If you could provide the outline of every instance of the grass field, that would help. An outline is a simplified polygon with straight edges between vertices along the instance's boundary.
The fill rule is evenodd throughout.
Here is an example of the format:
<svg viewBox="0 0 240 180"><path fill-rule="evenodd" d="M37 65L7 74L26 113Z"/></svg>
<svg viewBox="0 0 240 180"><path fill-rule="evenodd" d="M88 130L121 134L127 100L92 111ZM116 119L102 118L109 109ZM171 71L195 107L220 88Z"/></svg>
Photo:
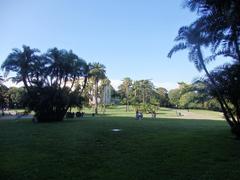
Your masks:
<svg viewBox="0 0 240 180"><path fill-rule="evenodd" d="M223 114L219 112L206 110L192 110L178 109L164 108L160 108L157 112L157 117L160 118L169 118L188 119L206 119L219 120L223 120ZM129 117L133 117L135 116L135 112L133 108L130 105L130 110L129 112L125 112L125 106L116 106L106 109L106 110L105 114L111 116ZM88 113L92 113L95 112L91 109L89 109L85 108L84 111ZM144 114L144 117L151 117L151 114ZM100 107L99 110L100 114L103 114L103 110L102 112ZM181 116L176 115L181 112ZM77 111L76 108L75 111Z"/></svg>
<svg viewBox="0 0 240 180"><path fill-rule="evenodd" d="M160 118L155 119L145 118L141 121L134 120L134 112L128 113L123 112L123 108L119 106L119 109L113 109L107 110L106 115L101 115L97 117L88 116L83 119L64 120L64 122L56 123L33 124L30 120L0 120L0 180L6 180L10 179L17 180L23 180L27 179L34 180L57 179L115 179L121 179L125 180L132 179L222 179L239 179L240 173L240 142L233 138L225 121L203 120ZM121 132L112 132L112 128L120 128ZM167 109L162 109L162 112L174 113ZM219 116L214 112L210 116ZM205 115L209 112L201 112Z"/></svg>

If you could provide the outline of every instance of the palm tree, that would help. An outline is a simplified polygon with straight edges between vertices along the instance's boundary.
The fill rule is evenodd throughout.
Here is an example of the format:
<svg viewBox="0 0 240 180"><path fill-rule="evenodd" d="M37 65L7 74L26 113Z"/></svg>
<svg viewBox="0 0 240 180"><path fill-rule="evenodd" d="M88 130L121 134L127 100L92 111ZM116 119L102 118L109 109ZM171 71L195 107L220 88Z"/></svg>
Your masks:
<svg viewBox="0 0 240 180"><path fill-rule="evenodd" d="M214 55L212 59L219 55L229 56L236 59L240 62L240 28L239 30L240 22L240 0L185 0L185 6L188 7L192 11L196 11L200 16L195 22L199 29L210 36L213 40L212 47L214 53L221 44L220 50Z"/></svg>
<svg viewBox="0 0 240 180"><path fill-rule="evenodd" d="M119 86L119 90L120 88L123 92L126 99L126 113L129 109L129 95L130 89L132 85L132 80L128 77L125 78L121 81L123 81L121 85Z"/></svg>
<svg viewBox="0 0 240 180"><path fill-rule="evenodd" d="M232 132L239 137L240 137L240 93L239 95L240 89L240 73L239 68L240 70L240 66L239 62L234 64L226 64L222 66L217 68L213 71L212 70L211 74L215 81L217 86L218 90L228 103L230 103L233 105L231 109L230 108L230 112L234 114L234 118L231 119L231 123L233 124L232 128ZM209 91L214 95L216 92L209 85ZM205 81L208 86L209 83L209 79Z"/></svg>
<svg viewBox="0 0 240 180"><path fill-rule="evenodd" d="M16 83L23 81L24 85L27 90L26 97L26 106L31 110L35 111L35 116L39 122L58 121L62 121L70 105L73 104L71 97L79 98L83 88L84 90L84 85L80 88L74 90L74 93L72 90L73 85L75 84L76 79L85 78L84 82L86 82L87 75L88 71L88 67L87 63L76 55L71 51L62 50L58 50L57 48L50 49L46 54L42 55L38 55L35 53L40 52L36 49L32 49L27 46L23 46L23 51L18 49L14 49L9 55L2 65L2 67L5 71L7 75L11 71L16 73L16 76L12 78ZM69 86L67 86L67 82L73 83Z"/></svg>
<svg viewBox="0 0 240 180"><path fill-rule="evenodd" d="M110 96L107 96L112 94L107 94L111 92L108 92L107 87L109 87L111 83L111 82L107 77L103 79L102 78L99 88L99 96L101 100L101 111L104 112L105 112L106 108L106 104L109 103L107 98Z"/></svg>
<svg viewBox="0 0 240 180"><path fill-rule="evenodd" d="M188 27L185 26L180 28L177 36L174 41L179 42L179 43L172 48L168 54L168 57L171 58L173 54L174 53L180 50L190 49L189 50L188 56L190 61L193 62L196 67L199 71L204 70L211 83L211 85L215 91L216 93L217 98L222 108L225 117L230 126L233 127L234 125L231 120L231 118L234 122L234 116L231 111L228 104L227 104L225 100L219 91L218 92L217 86L213 78L210 74L206 67L202 53L201 47L204 45L207 46L211 43L210 38L204 33L200 32L200 31L194 24Z"/></svg>
<svg viewBox="0 0 240 180"><path fill-rule="evenodd" d="M105 67L104 65L97 62L96 64L96 62L89 65L89 78L93 81L94 85L94 99L95 103L94 108L95 114L98 114L98 97L99 89L98 91L99 82L101 79L105 79L106 77L106 72Z"/></svg>
<svg viewBox="0 0 240 180"><path fill-rule="evenodd" d="M50 83L51 87L53 85L58 88L62 88L60 87L66 88L68 82L69 84L70 82L70 89L71 91L76 81L80 77L84 77L84 85L86 82L88 67L84 60L80 58L70 50L70 51L63 50L59 50L56 48L51 48L53 49L49 49L45 56L48 61L46 62L50 65L49 67L50 79Z"/></svg>
<svg viewBox="0 0 240 180"><path fill-rule="evenodd" d="M32 76L33 76L31 72L32 72L33 68L32 64L33 64L38 60L38 56L36 54L37 52L41 52L37 49L32 49L28 46L22 45L23 51L19 50L21 49L13 49L13 52L8 55L8 56L2 65L1 68L5 70L5 76L7 76L10 71L12 71L16 73L16 75L12 80L17 83L23 81L24 85L28 91L29 89L29 87L32 86Z"/></svg>
<svg viewBox="0 0 240 180"><path fill-rule="evenodd" d="M199 72L200 71L203 70L207 73L205 74L209 74L207 69L206 68L203 57L201 48L203 45L207 45L210 43L209 42L206 37L192 25L193 26L184 26L179 29L177 37L175 39L176 42L180 42L172 48L168 54L168 57L171 58L174 53L180 50L190 49L189 50L188 56L191 63L192 61Z"/></svg>

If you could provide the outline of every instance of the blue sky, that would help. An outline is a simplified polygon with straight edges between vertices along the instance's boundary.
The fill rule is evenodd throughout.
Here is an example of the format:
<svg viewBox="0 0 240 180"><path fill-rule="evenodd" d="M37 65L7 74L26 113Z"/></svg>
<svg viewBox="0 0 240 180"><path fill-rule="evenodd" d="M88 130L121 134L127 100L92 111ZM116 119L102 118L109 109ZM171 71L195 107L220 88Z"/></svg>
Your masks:
<svg viewBox="0 0 240 180"><path fill-rule="evenodd" d="M44 52L49 48L55 47L67 49L71 49L78 55L88 62L99 62L105 65L107 69L107 74L112 83L116 87L124 77L130 77L135 80L144 79L150 79L154 82L156 86L163 86L169 89L174 88L179 81L191 82L193 78L201 76L194 67L188 60L186 52L180 52L174 55L171 60L166 57L168 52L174 44L173 40L177 33L179 27L190 24L197 16L182 7L183 0L170 0L166 1L160 0L37 0L0 0L0 63L2 63L10 52L12 48L20 48L24 44L37 48Z"/></svg>

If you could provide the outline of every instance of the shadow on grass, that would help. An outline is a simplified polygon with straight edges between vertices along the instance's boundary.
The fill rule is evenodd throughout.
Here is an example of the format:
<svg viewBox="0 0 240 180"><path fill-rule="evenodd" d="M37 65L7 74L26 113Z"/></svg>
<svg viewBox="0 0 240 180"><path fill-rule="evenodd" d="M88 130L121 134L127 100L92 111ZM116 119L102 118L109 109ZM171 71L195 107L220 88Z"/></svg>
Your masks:
<svg viewBox="0 0 240 180"><path fill-rule="evenodd" d="M238 179L240 173L239 169L235 168L235 173L227 173L232 171L232 167L238 167L240 162L239 147L239 143L229 139L230 133L225 121L204 120L200 120L156 118L157 119L148 118L138 121L133 117L103 115L93 117L88 115L83 118L66 119L62 122L31 124L31 120L8 121L0 122L1 128L0 134L1 146L0 179L10 179L14 180L21 179L33 179L37 180L48 179L56 179L61 180L69 178L72 179L121 179L193 179L193 177L200 177L197 179ZM111 131L112 128L119 128L123 131L115 133Z"/></svg>

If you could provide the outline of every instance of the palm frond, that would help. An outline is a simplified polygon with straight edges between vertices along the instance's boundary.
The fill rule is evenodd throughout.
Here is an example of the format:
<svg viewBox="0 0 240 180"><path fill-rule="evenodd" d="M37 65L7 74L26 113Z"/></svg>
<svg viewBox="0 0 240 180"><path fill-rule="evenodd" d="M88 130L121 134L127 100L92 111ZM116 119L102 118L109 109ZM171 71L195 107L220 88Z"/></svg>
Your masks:
<svg viewBox="0 0 240 180"><path fill-rule="evenodd" d="M180 43L176 45L170 50L170 51L167 56L169 58L171 58L173 54L174 53L180 50L183 50L187 48L188 46L184 43Z"/></svg>
<svg viewBox="0 0 240 180"><path fill-rule="evenodd" d="M199 59L198 52L196 48L194 48L190 50L188 56L188 57L191 63L192 61L198 71L201 71L203 69Z"/></svg>

